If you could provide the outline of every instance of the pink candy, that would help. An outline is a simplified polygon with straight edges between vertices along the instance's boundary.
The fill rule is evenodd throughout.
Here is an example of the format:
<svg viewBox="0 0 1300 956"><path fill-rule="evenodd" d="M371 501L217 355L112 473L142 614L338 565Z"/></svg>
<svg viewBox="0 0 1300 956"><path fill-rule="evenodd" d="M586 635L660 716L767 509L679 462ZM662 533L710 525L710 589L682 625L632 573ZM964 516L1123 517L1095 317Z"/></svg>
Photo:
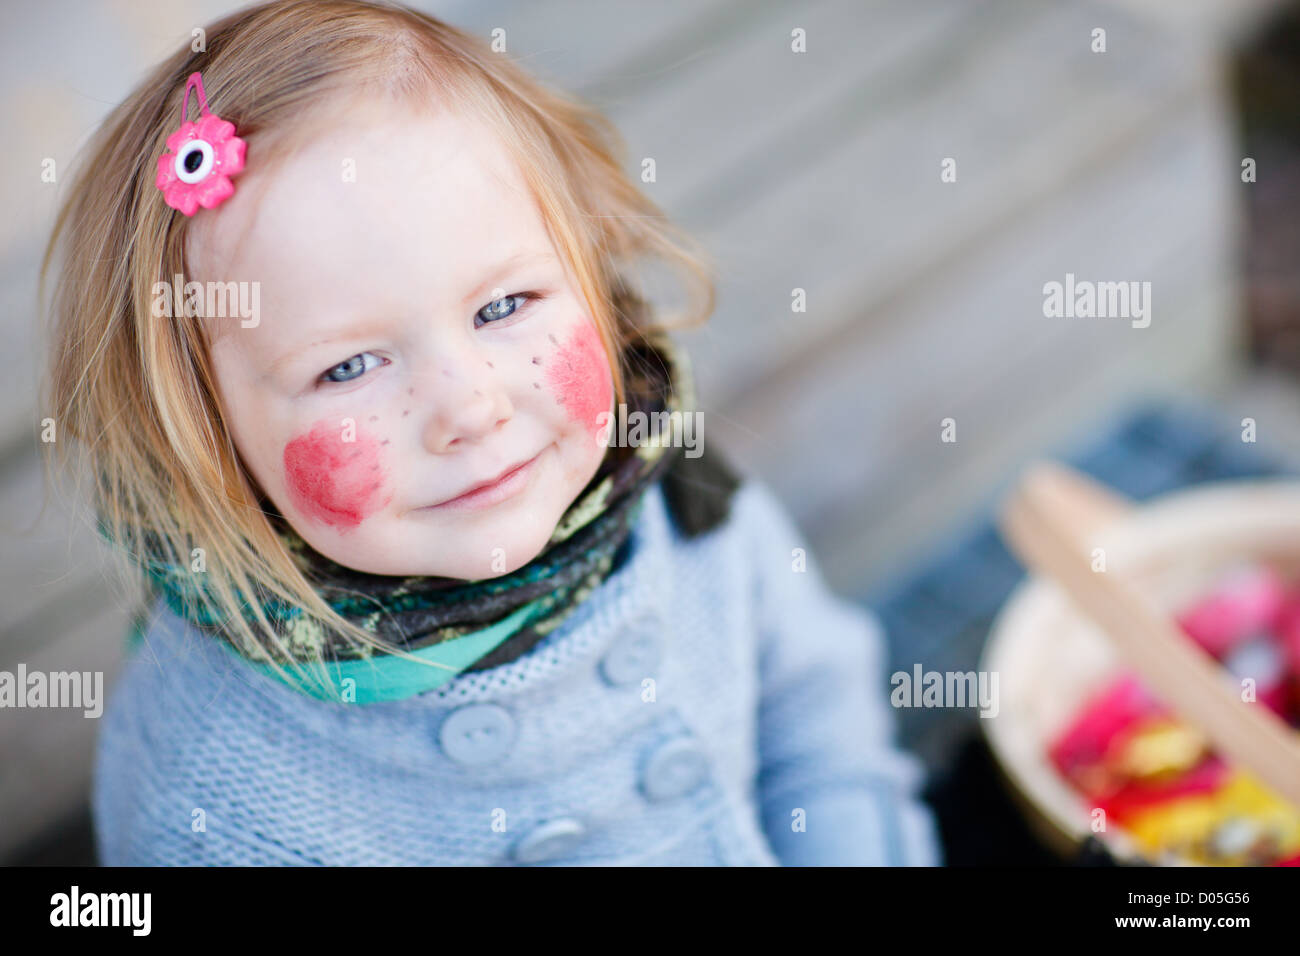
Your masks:
<svg viewBox="0 0 1300 956"><path fill-rule="evenodd" d="M1074 766L1096 763L1103 759L1116 736L1138 722L1166 712L1156 699L1147 692L1136 676L1126 674L1118 678L1097 697L1092 700L1079 718L1051 749L1050 755L1058 767L1067 772Z"/></svg>
<svg viewBox="0 0 1300 956"><path fill-rule="evenodd" d="M1276 572L1267 567L1251 567L1238 570L1222 581L1211 593L1178 618L1178 623L1202 648L1217 658L1221 658L1240 643L1254 636L1276 630L1285 608L1296 606L1299 599L1288 596L1284 583ZM1300 626L1300 615L1293 613L1293 622Z"/></svg>

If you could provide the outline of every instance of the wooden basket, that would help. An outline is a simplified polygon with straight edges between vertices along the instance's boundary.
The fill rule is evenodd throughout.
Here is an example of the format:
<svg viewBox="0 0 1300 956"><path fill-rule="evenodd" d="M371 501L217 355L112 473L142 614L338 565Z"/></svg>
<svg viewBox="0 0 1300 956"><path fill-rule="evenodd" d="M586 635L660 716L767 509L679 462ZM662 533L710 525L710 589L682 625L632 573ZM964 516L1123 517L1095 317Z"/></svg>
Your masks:
<svg viewBox="0 0 1300 956"><path fill-rule="evenodd" d="M1089 803L1052 766L1047 749L1092 696L1125 668L1107 638L1077 612L1053 583L1030 577L1011 596L994 623L980 662L981 670L998 674L998 715L978 721L1006 779L1029 820L1048 845L1068 855L1092 832ZM1267 562L1291 582L1300 577L1300 482L1290 480L1215 483L1181 491L1131 509L1116 523L1095 533L1095 546L1104 548L1107 573L1122 573L1171 616L1207 592L1227 569L1242 562ZM1140 857L1131 839L1113 825L1097 835L1117 859L1136 862ZM1179 864L1183 859L1158 861Z"/></svg>

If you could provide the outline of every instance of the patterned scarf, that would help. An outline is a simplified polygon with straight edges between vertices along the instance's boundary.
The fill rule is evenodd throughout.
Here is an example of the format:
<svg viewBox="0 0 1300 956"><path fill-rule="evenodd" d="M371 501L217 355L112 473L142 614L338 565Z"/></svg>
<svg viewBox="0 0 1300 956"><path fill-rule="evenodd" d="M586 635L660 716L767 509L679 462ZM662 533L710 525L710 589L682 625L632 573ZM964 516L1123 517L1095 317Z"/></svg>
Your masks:
<svg viewBox="0 0 1300 956"><path fill-rule="evenodd" d="M669 451L678 445L680 418L696 408L688 357L662 332L629 345L624 354L626 403L617 409L610 441L623 433L624 413L643 412L650 437L630 448L611 445L597 473L562 516L544 549L531 562L503 577L473 581L428 576L400 577L363 573L339 565L310 548L279 514L271 514L272 523L294 560L323 599L339 614L391 647L433 663L433 667L346 640L340 633L326 632L296 609L274 600L262 600L262 609L293 655L291 663L262 646L234 647L203 592L203 576L153 557L143 563L151 581L173 612L228 639L222 645L265 672L312 696L361 703L399 699L433 688L464 671L485 669L518 656L555 629L611 573L641 509L644 494L680 456ZM326 660L324 674L313 662Z"/></svg>

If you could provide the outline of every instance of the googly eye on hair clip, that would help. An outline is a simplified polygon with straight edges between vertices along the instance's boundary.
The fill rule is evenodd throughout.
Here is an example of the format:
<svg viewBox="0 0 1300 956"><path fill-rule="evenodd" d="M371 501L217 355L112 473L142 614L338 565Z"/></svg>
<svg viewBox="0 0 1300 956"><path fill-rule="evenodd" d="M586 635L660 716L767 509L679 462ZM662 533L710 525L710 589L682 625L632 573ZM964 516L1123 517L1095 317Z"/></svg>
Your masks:
<svg viewBox="0 0 1300 956"><path fill-rule="evenodd" d="M182 107L182 126L167 139L168 152L158 158L156 186L163 192L165 204L191 217L199 207L214 208L233 194L235 188L229 178L244 169L246 142L235 134L235 126L209 111L200 73L195 71L187 80ZM197 87L201 116L197 122L188 122L188 101L191 88Z"/></svg>

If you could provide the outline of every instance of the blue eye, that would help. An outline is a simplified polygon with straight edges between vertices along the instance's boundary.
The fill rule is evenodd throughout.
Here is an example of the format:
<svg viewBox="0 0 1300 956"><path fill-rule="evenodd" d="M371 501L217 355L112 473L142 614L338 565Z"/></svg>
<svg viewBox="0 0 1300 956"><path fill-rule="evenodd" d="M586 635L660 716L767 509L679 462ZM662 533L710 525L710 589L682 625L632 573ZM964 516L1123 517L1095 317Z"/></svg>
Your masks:
<svg viewBox="0 0 1300 956"><path fill-rule="evenodd" d="M371 353L361 353L325 371L322 376L323 380L336 383L341 383L355 380L366 372L380 364L380 360ZM367 358L372 359L374 364L367 362Z"/></svg>
<svg viewBox="0 0 1300 956"><path fill-rule="evenodd" d="M503 297L492 302L478 311L475 316L475 327L478 328L509 317L531 301L542 298L538 293L527 292Z"/></svg>

